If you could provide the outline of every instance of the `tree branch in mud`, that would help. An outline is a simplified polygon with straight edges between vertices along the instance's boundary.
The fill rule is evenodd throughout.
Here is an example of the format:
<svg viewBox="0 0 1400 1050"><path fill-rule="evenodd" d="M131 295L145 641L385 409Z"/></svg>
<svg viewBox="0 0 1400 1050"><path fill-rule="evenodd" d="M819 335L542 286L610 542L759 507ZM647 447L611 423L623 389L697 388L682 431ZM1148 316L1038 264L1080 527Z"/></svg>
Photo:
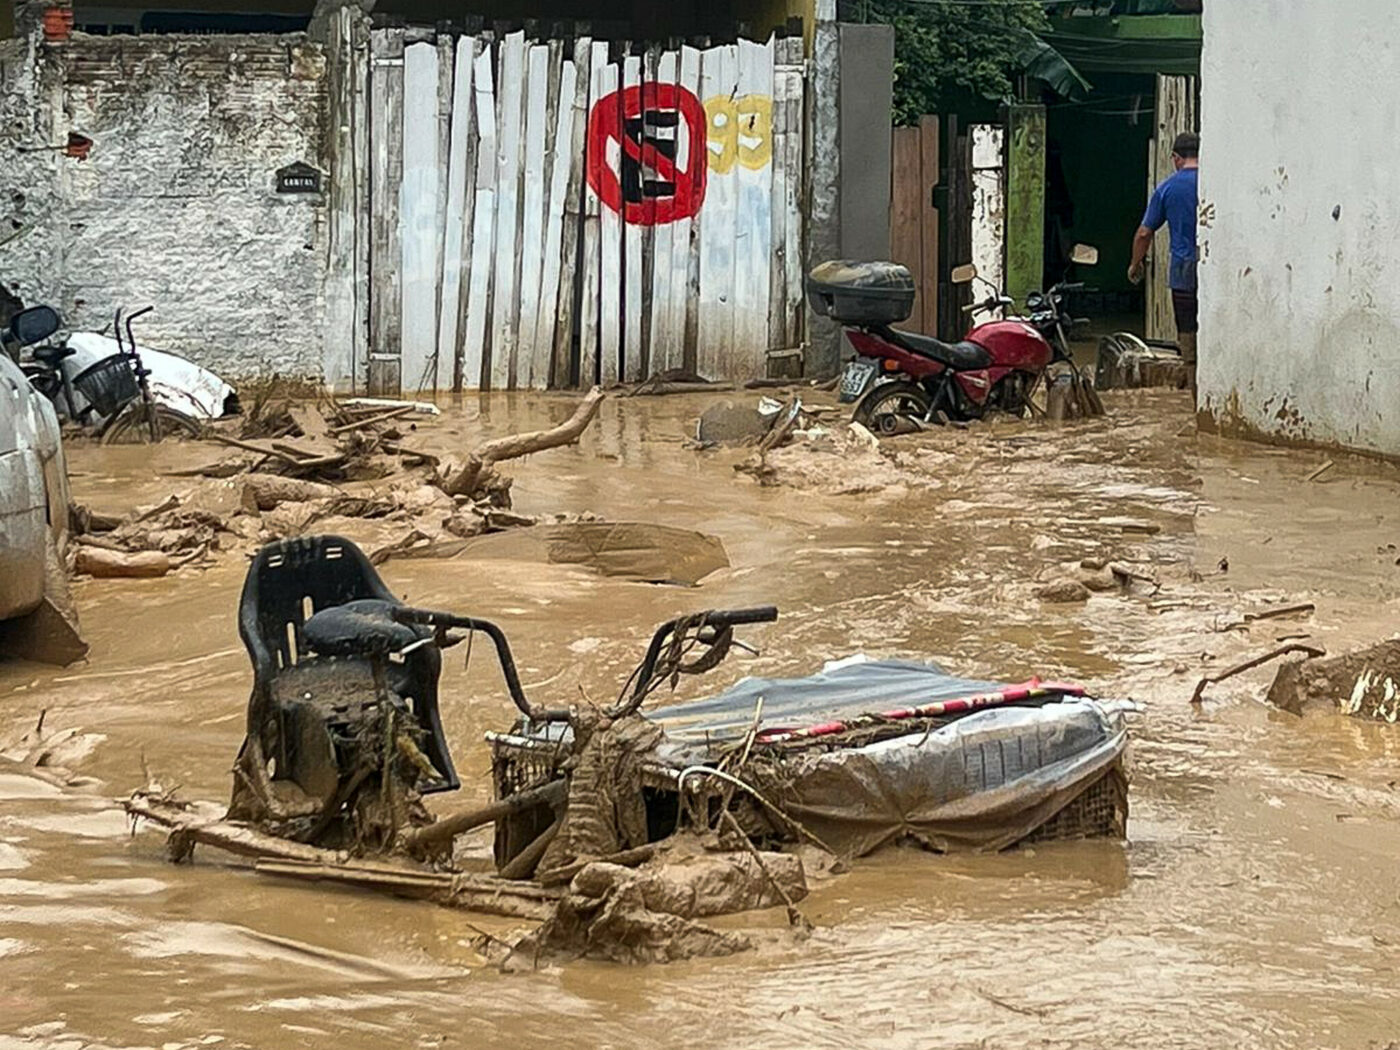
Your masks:
<svg viewBox="0 0 1400 1050"><path fill-rule="evenodd" d="M1269 652L1235 665L1213 675L1205 676L1198 682L1190 702L1194 705L1202 702L1204 692L1208 685L1216 683L1257 667L1278 657L1294 652L1303 652L1309 659L1326 656L1325 650L1307 645L1293 643L1281 646Z"/></svg>
<svg viewBox="0 0 1400 1050"><path fill-rule="evenodd" d="M495 463L528 455L548 449L575 443L596 416L605 395L601 387L594 386L567 421L547 430L510 435L487 442L471 453L464 463L445 463L436 478L437 486L450 496L469 495L475 492L491 466Z"/></svg>

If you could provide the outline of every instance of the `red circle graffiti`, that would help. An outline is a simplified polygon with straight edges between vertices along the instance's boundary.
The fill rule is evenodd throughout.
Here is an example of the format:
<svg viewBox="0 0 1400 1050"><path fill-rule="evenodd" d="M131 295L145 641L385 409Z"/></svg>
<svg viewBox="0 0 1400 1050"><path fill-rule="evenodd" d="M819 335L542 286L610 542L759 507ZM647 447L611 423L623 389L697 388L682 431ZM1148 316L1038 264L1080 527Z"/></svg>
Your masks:
<svg viewBox="0 0 1400 1050"><path fill-rule="evenodd" d="M586 171L589 185L607 207L621 213L626 223L645 225L665 224L695 216L705 196L707 166L707 123L703 106L693 93L678 85L649 83L602 96L591 110L588 123ZM687 148L684 168L680 167L679 150L683 141ZM616 167L609 162L609 148L616 150Z"/></svg>

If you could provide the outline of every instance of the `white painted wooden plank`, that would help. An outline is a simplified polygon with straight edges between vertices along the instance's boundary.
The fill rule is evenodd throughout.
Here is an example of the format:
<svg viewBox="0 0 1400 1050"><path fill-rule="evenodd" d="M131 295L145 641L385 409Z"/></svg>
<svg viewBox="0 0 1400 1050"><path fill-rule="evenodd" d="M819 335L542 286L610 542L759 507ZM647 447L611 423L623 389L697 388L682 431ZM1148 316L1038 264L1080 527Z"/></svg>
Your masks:
<svg viewBox="0 0 1400 1050"><path fill-rule="evenodd" d="M674 256L673 247L676 228L686 226L682 221L654 223L652 238L647 371L652 374L681 366L683 333L675 332L672 298ZM664 52L657 57L655 83L657 87L677 85L679 55L675 52ZM653 133L674 143L673 149L679 162L684 149L685 128L679 124L675 128L657 127ZM656 91L653 97L662 98L662 92Z"/></svg>
<svg viewBox="0 0 1400 1050"><path fill-rule="evenodd" d="M531 386L545 389L556 381L553 371L555 333L559 312L565 210L574 158L574 110L577 82L576 66L572 60L564 60L561 67L555 104L556 114L550 153L550 169L543 266L536 339L537 349L534 360L536 370L531 377Z"/></svg>
<svg viewBox="0 0 1400 1050"><path fill-rule="evenodd" d="M623 333L622 310L623 278L623 218L619 209L603 202L600 211L599 325L598 359L601 382L607 387L618 382ZM607 120L620 121L620 98L618 94L622 72L619 63L608 63L600 73L599 102L595 103L592 120L598 120L604 112ZM599 146L599 156L589 160L602 168L604 180L621 173L621 146L620 139L609 136Z"/></svg>
<svg viewBox="0 0 1400 1050"><path fill-rule="evenodd" d="M655 164L649 163L650 151L643 145L643 157L639 158L638 174L641 193L640 224L639 228L641 249L639 306L636 311L639 316L639 347L636 374L642 378L652 374L650 351L654 289L654 257L658 198L648 193L647 180L659 177ZM644 144L658 135L656 125L659 115L656 92L660 47L651 45L642 56L639 141Z"/></svg>
<svg viewBox="0 0 1400 1050"><path fill-rule="evenodd" d="M512 388L533 386L544 244L544 226L547 195L545 159L546 155L548 108L549 48L545 45L535 45L528 49L522 206L519 251L521 262L518 334L518 358L512 378Z"/></svg>
<svg viewBox="0 0 1400 1050"><path fill-rule="evenodd" d="M371 217L370 213L369 144L370 118L369 114L370 54L367 40L362 40L356 27L359 22L349 17L349 12L343 9L347 37L354 40L352 64L348 74L352 84L351 140L354 157L355 226L355 309L353 371L350 380L352 394L365 389L369 354L370 294L370 243Z"/></svg>
<svg viewBox="0 0 1400 1050"><path fill-rule="evenodd" d="M738 123L738 163L735 169L737 184L734 296L735 333L732 354L723 379L749 379L767 374L768 316L772 246L772 149L773 39L762 45L741 38L737 44L739 72L736 104Z"/></svg>
<svg viewBox="0 0 1400 1050"><path fill-rule="evenodd" d="M495 245L494 236L497 158L493 63L490 47L486 45L475 58L473 80L475 120L477 131L477 163L471 251L463 356L464 386L468 389L479 389L488 384L489 377L485 374L488 355L489 321L495 268L493 264Z"/></svg>
<svg viewBox="0 0 1400 1050"><path fill-rule="evenodd" d="M641 340L643 303L643 226L639 223L626 221L626 206L624 193L623 216L623 275L624 279L623 310L624 343L623 348L622 377L630 383L644 378L641 374L642 344ZM625 99L629 93L633 95L640 91L642 63L639 55L627 55L623 61L623 91ZM631 118L624 103L623 128Z"/></svg>
<svg viewBox="0 0 1400 1050"><path fill-rule="evenodd" d="M438 53L434 43L415 43L405 48L403 112L403 178L400 191L402 282L402 382L405 392L421 392L435 383L434 361L436 346L439 169L438 164Z"/></svg>
<svg viewBox="0 0 1400 1050"><path fill-rule="evenodd" d="M768 345L772 350L789 346L785 312L787 271L785 265L786 241L786 203L788 180L787 155L788 122L787 99L788 83L780 65L785 58L787 41L783 39L775 42L772 105L772 176L770 204L771 252L768 263L769 275Z"/></svg>
<svg viewBox="0 0 1400 1050"><path fill-rule="evenodd" d="M1003 174L1004 129L1000 125L980 124L970 126L972 177L971 260L976 267L980 278L999 291L1004 289L1005 185ZM996 310L974 311L969 317L970 325L1000 318L1002 311Z"/></svg>
<svg viewBox="0 0 1400 1050"><path fill-rule="evenodd" d="M805 341L802 312L804 303L803 215L805 156L805 88L803 40L799 35L788 39L784 75L787 85L785 97L786 120L785 161L787 180L785 191L785 247L784 263L786 271L784 313L789 346L797 346Z"/></svg>
<svg viewBox="0 0 1400 1050"><path fill-rule="evenodd" d="M469 36L457 41L453 67L452 101L447 166L447 188L444 212L444 229L437 351L437 385L444 388L453 374L458 355L464 260L464 243L467 239L470 216L466 196L469 180L472 97L472 74L475 40Z"/></svg>
<svg viewBox="0 0 1400 1050"><path fill-rule="evenodd" d="M599 380L601 327L602 213L605 209L592 186L593 174L607 161L603 151L596 151L596 144L586 129L583 254L580 262L582 315L580 325L580 386L587 388ZM591 47L589 77L589 114L585 122L587 130L596 118L596 108L608 89L608 44L596 40Z"/></svg>
<svg viewBox="0 0 1400 1050"><path fill-rule="evenodd" d="M368 361L368 388L371 394L399 394L401 382L401 305L400 190L402 179L402 119L404 30L386 29L371 32L370 105L371 194L370 207L371 240L370 334Z"/></svg>
<svg viewBox="0 0 1400 1050"><path fill-rule="evenodd" d="M673 235L673 278L672 293L673 325L678 334L680 359L679 366L694 371L697 367L697 336L698 328L700 219L698 214L677 223ZM678 82L690 94L703 101L701 90L701 51L687 46L681 49ZM690 171L692 138L698 142L701 156L694 158L697 174L709 176L708 118L703 118L706 124L698 132L685 135L685 168Z"/></svg>
<svg viewBox="0 0 1400 1050"><path fill-rule="evenodd" d="M496 224L492 321L492 340L489 371L491 390L511 389L518 352L519 284L520 267L519 244L521 156L523 142L525 69L525 47L523 31L507 35L502 43L498 84L496 206Z"/></svg>
<svg viewBox="0 0 1400 1050"><path fill-rule="evenodd" d="M590 84L592 43L588 37L576 40L573 63L575 74L575 89L570 110L567 140L559 146L567 152L569 169L562 222L561 248L551 385L563 389L571 383L575 320L581 321L581 311L575 311L580 274L580 239L582 235L586 132Z"/></svg>
<svg viewBox="0 0 1400 1050"><path fill-rule="evenodd" d="M738 132L736 99L738 94L738 47L730 45L707 49L701 55L701 96L704 101L709 123L709 169L706 196L700 215L700 236L698 336L698 372L709 379L722 378L733 355L734 337L735 226L737 219Z"/></svg>
<svg viewBox="0 0 1400 1050"><path fill-rule="evenodd" d="M474 79L477 57L485 45L481 38L465 38L463 43L467 48L465 73L468 131L464 164L465 182L463 194L462 233L461 237L457 335L451 367L452 389L459 392L469 385L474 389L479 382L479 376L467 379L465 368L465 338L470 295L475 219L476 190L479 161L479 130L477 124Z"/></svg>

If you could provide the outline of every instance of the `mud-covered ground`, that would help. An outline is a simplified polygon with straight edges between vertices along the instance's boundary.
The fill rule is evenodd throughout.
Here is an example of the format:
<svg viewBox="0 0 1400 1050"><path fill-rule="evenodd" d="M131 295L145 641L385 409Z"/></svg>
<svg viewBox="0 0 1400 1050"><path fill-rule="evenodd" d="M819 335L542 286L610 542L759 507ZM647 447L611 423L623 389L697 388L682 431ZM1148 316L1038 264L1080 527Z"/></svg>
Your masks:
<svg viewBox="0 0 1400 1050"><path fill-rule="evenodd" d="M775 452L771 486L732 469L747 452L688 450L682 439L705 402L693 397L611 400L580 446L509 464L521 512L579 512L700 529L722 538L732 564L692 590L648 586L513 557L390 561L383 575L416 604L462 609L505 625L531 694L548 702L613 696L657 621L694 608L777 602L782 620L746 633L763 655L736 657L684 696L754 673L802 672L854 651L936 660L973 677L1069 676L1144 706L1135 723L1129 841L1061 844L1001 855L944 857L897 849L859 863L850 874L817 885L802 909L818 928L805 943L789 938L780 912L728 920L760 933L761 950L732 958L639 969L584 963L535 974L502 976L472 950L473 937L503 924L411 902L269 881L203 850L194 865L170 866L155 830L131 831L110 799L142 784L146 767L189 797L225 798L251 676L234 621L245 560L240 552L154 580L83 580L76 586L91 658L64 671L26 664L0 665L0 727L20 732L47 709L47 728L78 726L105 737L79 768L99 783L67 790L0 768L0 1047L386 1046L967 1047L1385 1047L1400 1036L1399 729L1315 711L1300 719L1263 706L1269 668L1212 687L1201 710L1187 703L1198 677L1302 633L1333 652L1389 635L1400 590L1400 482L1390 469L1348 460L1307 482L1322 457L1195 438L1182 394L1111 394L1108 417L1055 430L1012 422L894 439L879 453L806 447ZM497 671L478 646L469 669L454 649L445 665L442 703L468 802L487 797L489 756L481 735L512 717ZM208 455L209 448L73 449L74 497L101 509L119 511L196 485L160 473ZM415 437L421 447L446 448L564 418L567 399L517 397L457 408ZM1043 604L1034 591L1084 557L1125 562L1158 581L1068 604ZM1299 601L1316 602L1316 614L1227 629L1248 611Z"/></svg>

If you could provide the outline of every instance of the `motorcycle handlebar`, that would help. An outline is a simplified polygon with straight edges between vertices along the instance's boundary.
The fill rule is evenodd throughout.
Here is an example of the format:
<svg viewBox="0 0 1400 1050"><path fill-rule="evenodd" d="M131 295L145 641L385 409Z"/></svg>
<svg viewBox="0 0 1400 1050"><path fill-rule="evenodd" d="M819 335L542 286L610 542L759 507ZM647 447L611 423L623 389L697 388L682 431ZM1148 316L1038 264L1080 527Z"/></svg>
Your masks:
<svg viewBox="0 0 1400 1050"><path fill-rule="evenodd" d="M680 625L691 617L672 619L660 625L654 634L641 667L638 673L632 695L606 712L608 717L617 718L634 713L640 706L646 695L662 651L667 641ZM726 628L737 625L776 621L779 616L777 606L767 605L757 607L729 610L713 610L702 614L701 628L708 627Z"/></svg>

